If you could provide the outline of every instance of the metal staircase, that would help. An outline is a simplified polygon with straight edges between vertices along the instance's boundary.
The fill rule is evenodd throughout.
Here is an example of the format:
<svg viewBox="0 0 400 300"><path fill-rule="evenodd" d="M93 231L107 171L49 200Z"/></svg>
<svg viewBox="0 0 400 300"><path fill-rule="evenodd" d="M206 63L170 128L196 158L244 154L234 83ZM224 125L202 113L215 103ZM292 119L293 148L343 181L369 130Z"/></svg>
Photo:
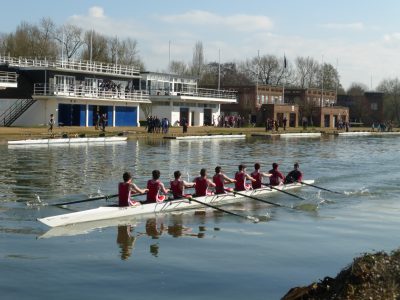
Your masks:
<svg viewBox="0 0 400 300"><path fill-rule="evenodd" d="M12 125L32 104L36 102L37 101L31 98L27 98L29 99L20 99L18 100L14 103L5 111L0 115L0 119L1 123L0 126L8 127Z"/></svg>

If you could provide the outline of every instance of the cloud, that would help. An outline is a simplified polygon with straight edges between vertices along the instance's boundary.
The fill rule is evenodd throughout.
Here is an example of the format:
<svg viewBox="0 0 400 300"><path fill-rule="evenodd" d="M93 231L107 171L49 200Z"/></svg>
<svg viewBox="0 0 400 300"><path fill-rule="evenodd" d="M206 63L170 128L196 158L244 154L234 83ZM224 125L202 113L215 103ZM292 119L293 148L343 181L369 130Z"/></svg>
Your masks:
<svg viewBox="0 0 400 300"><path fill-rule="evenodd" d="M105 17L104 13L104 9L101 7L95 6L90 8L89 9L89 17L98 18L103 18Z"/></svg>
<svg viewBox="0 0 400 300"><path fill-rule="evenodd" d="M394 32L396 33L385 34L383 37L383 38L386 43L391 43L393 42L398 43L400 40L400 33L398 32Z"/></svg>
<svg viewBox="0 0 400 300"><path fill-rule="evenodd" d="M163 16L158 16L160 20L168 23L192 25L211 27L227 27L232 29L232 30L245 32L264 31L271 30L273 27L273 23L270 18L260 15L253 15L239 14L224 16L215 14L207 11L197 10L192 10L181 14Z"/></svg>
<svg viewBox="0 0 400 300"><path fill-rule="evenodd" d="M357 22L353 23L329 23L323 24L320 26L327 29L340 30L363 30L365 29L365 25L361 22Z"/></svg>

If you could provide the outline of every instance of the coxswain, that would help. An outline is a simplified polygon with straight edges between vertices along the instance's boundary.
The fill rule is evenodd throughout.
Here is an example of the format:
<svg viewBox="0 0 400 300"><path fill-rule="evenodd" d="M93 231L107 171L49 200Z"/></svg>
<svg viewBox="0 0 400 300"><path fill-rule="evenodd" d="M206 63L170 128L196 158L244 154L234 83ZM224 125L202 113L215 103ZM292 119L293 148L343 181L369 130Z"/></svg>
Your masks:
<svg viewBox="0 0 400 300"><path fill-rule="evenodd" d="M147 192L149 190L145 189L141 189L138 187L132 182L132 178L131 173L127 172L123 173L123 182L120 182L118 187L119 205L120 207L133 206L140 205L140 202L132 200L131 197L131 192L141 193L142 194Z"/></svg>
<svg viewBox="0 0 400 300"><path fill-rule="evenodd" d="M270 185L273 186L277 186L284 182L285 178L285 177L278 169L279 165L277 163L273 163L272 165L272 169L268 172L272 175L269 177L270 181Z"/></svg>
<svg viewBox="0 0 400 300"><path fill-rule="evenodd" d="M260 171L260 167L261 167L259 163L255 163L254 168L255 169L250 175L257 181L253 181L252 184L252 188L254 189L258 189L262 187L262 178L265 177L271 177L272 175L268 173L265 173Z"/></svg>
<svg viewBox="0 0 400 300"><path fill-rule="evenodd" d="M202 196L212 195L214 193L208 190L209 187L215 187L216 185L211 180L207 178L207 172L205 168L202 168L200 171L200 176L195 178L194 180L195 186L195 193L197 197Z"/></svg>
<svg viewBox="0 0 400 300"><path fill-rule="evenodd" d="M150 203L161 202L165 200L166 199L166 195L169 191L169 190L165 188L164 184L159 180L160 176L160 171L158 170L153 170L152 173L152 179L148 180L147 185L148 190L147 194L147 198L145 202L144 201L145 204ZM160 196L160 191L165 194Z"/></svg>
<svg viewBox="0 0 400 300"><path fill-rule="evenodd" d="M225 191L233 191L233 188L225 188L225 184L228 183L232 183L236 182L236 180L230 178L223 173L222 172L222 168L219 166L218 165L215 169L215 174L213 177L213 181L215 184L215 194L223 194L227 192Z"/></svg>
<svg viewBox="0 0 400 300"><path fill-rule="evenodd" d="M294 169L290 172L287 175L285 179L285 184L290 183L294 183L303 181L302 180L303 175L302 173L299 169L299 163L296 162L294 165Z"/></svg>
<svg viewBox="0 0 400 300"><path fill-rule="evenodd" d="M238 191L243 191L251 189L251 185L246 183L246 180L250 180L253 182L257 181L256 180L248 174L246 172L246 166L242 164L241 163L238 167L238 171L235 174L235 181L236 179L235 186L235 190Z"/></svg>
<svg viewBox="0 0 400 300"><path fill-rule="evenodd" d="M190 188L195 186L195 183L191 183L184 181L181 177L181 172L179 171L175 171L174 174L174 180L170 182L171 191L173 195L174 199L177 199L185 197L189 197L192 195L190 194L185 194L184 188Z"/></svg>

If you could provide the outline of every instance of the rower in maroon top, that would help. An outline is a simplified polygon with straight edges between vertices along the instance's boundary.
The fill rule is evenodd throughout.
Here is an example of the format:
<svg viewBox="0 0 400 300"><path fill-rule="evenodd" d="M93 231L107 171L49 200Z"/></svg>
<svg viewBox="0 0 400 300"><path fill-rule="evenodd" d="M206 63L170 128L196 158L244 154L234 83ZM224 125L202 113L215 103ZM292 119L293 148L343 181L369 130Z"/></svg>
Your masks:
<svg viewBox="0 0 400 300"><path fill-rule="evenodd" d="M120 182L118 187L119 205L120 207L133 206L140 205L140 202L134 201L131 197L131 193L132 191L136 193L145 193L149 190L145 189L141 189L135 185L132 181L132 177L130 173L126 171L123 175L123 182Z"/></svg>
<svg viewBox="0 0 400 300"><path fill-rule="evenodd" d="M207 173L205 168L202 168L200 172L200 176L195 178L194 180L195 186L195 192L197 197L201 196L212 195L213 195L213 192L209 191L208 188L211 187L215 187L216 185L211 180L207 178Z"/></svg>
<svg viewBox="0 0 400 300"><path fill-rule="evenodd" d="M296 162L294 165L294 170L288 173L285 179L285 184L291 183L302 182L303 173L299 170L299 163Z"/></svg>
<svg viewBox="0 0 400 300"><path fill-rule="evenodd" d="M147 185L148 190L147 194L147 198L145 202L144 201L145 204L150 203L161 202L165 200L166 198L165 193L166 195L169 191L169 190L165 188L164 184L159 180L160 176L160 171L158 170L153 170L152 175L152 179L148 180ZM160 195L160 191L165 194L164 195Z"/></svg>
<svg viewBox="0 0 400 300"><path fill-rule="evenodd" d="M242 164L238 166L238 170L239 169L235 174L235 181L236 179L235 186L235 190L238 191L242 191L249 190L251 187L251 185L246 183L246 181L247 179L252 181L253 182L257 181L252 177L246 173L246 166Z"/></svg>
<svg viewBox="0 0 400 300"><path fill-rule="evenodd" d="M222 172L222 168L219 166L218 165L215 169L215 173L216 173L213 177L213 181L215 184L215 194L223 194L227 192L225 191L233 191L233 188L225 188L225 184L228 183L233 183L237 181L228 177L223 173Z"/></svg>
<svg viewBox="0 0 400 300"><path fill-rule="evenodd" d="M251 176L257 181L253 182L252 183L252 187L253 189L257 189L262 187L262 178L264 177L268 177L272 176L271 174L262 172L260 170L260 165L259 163L255 163L254 168L255 169L251 174Z"/></svg>
<svg viewBox="0 0 400 300"><path fill-rule="evenodd" d="M189 183L181 179L181 172L179 171L175 171L174 174L175 180L171 181L170 182L171 191L173 195L174 199L177 199L185 197L189 197L192 195L190 194L185 194L185 193L184 189L187 188L194 187L195 185L195 183Z"/></svg>
<svg viewBox="0 0 400 300"><path fill-rule="evenodd" d="M274 168L269 171L270 175L271 173L270 180L270 185L273 186L277 186L283 183L285 179L285 177L278 169L279 165L277 163L273 163L272 166Z"/></svg>

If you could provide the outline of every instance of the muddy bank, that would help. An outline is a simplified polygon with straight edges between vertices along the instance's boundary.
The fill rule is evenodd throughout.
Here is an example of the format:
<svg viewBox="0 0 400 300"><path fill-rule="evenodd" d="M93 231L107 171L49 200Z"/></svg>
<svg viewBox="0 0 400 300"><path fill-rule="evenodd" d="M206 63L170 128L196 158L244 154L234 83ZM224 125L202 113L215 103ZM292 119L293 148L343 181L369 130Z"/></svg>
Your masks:
<svg viewBox="0 0 400 300"><path fill-rule="evenodd" d="M371 299L375 300L400 299L400 248L390 254L383 252L379 252L372 254L366 254L360 257L355 258L353 262L339 273L335 278L326 277L318 283L314 282L308 286L292 288L282 299L285 300L318 300L341 299Z"/></svg>

